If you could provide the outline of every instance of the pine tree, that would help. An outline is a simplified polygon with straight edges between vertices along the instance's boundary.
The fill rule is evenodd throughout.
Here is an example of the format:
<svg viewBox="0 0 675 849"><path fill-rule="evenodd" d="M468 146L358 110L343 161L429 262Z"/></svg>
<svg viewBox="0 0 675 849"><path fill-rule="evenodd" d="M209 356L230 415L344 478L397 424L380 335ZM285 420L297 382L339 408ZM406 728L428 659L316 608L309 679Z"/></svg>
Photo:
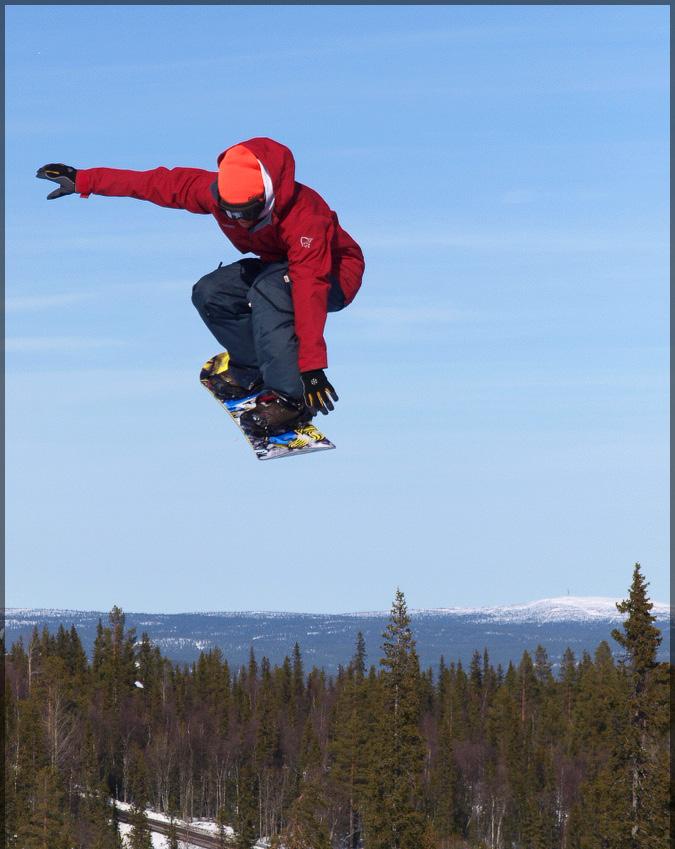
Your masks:
<svg viewBox="0 0 675 849"><path fill-rule="evenodd" d="M58 771L53 767L45 767L39 771L35 778L32 810L25 818L20 820L18 831L18 846L22 849L71 849L72 841L72 825Z"/></svg>
<svg viewBox="0 0 675 849"><path fill-rule="evenodd" d="M77 719L76 706L71 697L66 662L55 654L44 658L39 678L34 686L34 697L39 700L44 720L50 765L54 767L61 766L67 757L75 742L75 734L77 730Z"/></svg>
<svg viewBox="0 0 675 849"><path fill-rule="evenodd" d="M152 835L146 813L141 803L135 801L130 811L131 829L126 839L129 849L152 849Z"/></svg>
<svg viewBox="0 0 675 849"><path fill-rule="evenodd" d="M431 790L434 812L434 823L436 830L441 837L447 840L458 831L457 798L457 772L454 760L454 744L450 717L444 713L439 720L438 735L438 747L431 778Z"/></svg>
<svg viewBox="0 0 675 849"><path fill-rule="evenodd" d="M308 717L305 723L300 749L298 763L298 769L302 777L315 776L321 774L322 753L318 738L313 725L311 717Z"/></svg>
<svg viewBox="0 0 675 849"><path fill-rule="evenodd" d="M121 839L117 823L113 814L113 808L105 787L99 786L89 790L88 794L83 797L78 819L85 819L88 826L86 844L87 849L121 849Z"/></svg>
<svg viewBox="0 0 675 849"><path fill-rule="evenodd" d="M239 768L237 787L237 808L235 822L236 837L235 842L236 849L252 849L257 839L258 807L258 797L255 777L249 766L245 764Z"/></svg>
<svg viewBox="0 0 675 849"><path fill-rule="evenodd" d="M629 732L626 744L626 754L630 765L631 783L630 823L631 827L631 846L635 849L659 849L668 839L668 821L667 793L664 788L667 777L664 760L661 756L668 720L668 699L666 669L658 665L657 654L662 638L661 631L654 625L653 606L647 594L648 584L645 580L639 563L635 563L628 599L617 604L618 612L627 615L622 631L614 629L611 635L625 651L624 665L630 681L629 704Z"/></svg>
<svg viewBox="0 0 675 849"><path fill-rule="evenodd" d="M12 786L10 817L9 821L17 831L26 827L26 812L34 810L37 799L42 791L38 783L38 778L49 765L49 756L38 699L34 694L24 700L20 700L16 705L15 740L8 741L7 750L11 752L11 765L6 774L6 779ZM49 773L49 780L53 779L53 773Z"/></svg>
<svg viewBox="0 0 675 849"><path fill-rule="evenodd" d="M353 849L359 846L365 786L367 779L367 763L370 740L368 725L368 710L366 686L364 682L365 670L365 642L360 631L357 636L355 653L346 673L342 672L333 714L333 730L330 743L331 765L331 778L334 786L333 792L344 799L346 807L347 846Z"/></svg>
<svg viewBox="0 0 675 849"><path fill-rule="evenodd" d="M575 656L571 649L568 646L563 655L560 672L561 694L561 709L567 728L569 729L573 714L573 710L576 699L576 692L578 680L577 668Z"/></svg>
<svg viewBox="0 0 675 849"><path fill-rule="evenodd" d="M305 685L304 666L299 645L296 641L294 645L292 667L292 685L291 698L289 710L292 720L295 724L302 723L304 718Z"/></svg>
<svg viewBox="0 0 675 849"><path fill-rule="evenodd" d="M574 759L581 780L577 791L571 793L568 802L570 814L566 829L567 838L571 849L630 849L629 813L630 781L624 746L619 742L625 738L627 729L626 706L627 692L625 675L617 669L608 644L604 640L596 649L593 659L585 651L577 670L572 724L568 729L568 747Z"/></svg>
<svg viewBox="0 0 675 849"><path fill-rule="evenodd" d="M115 794L126 794L124 758L125 736L125 723L137 714L131 707L132 695L135 690L136 671L134 646L135 642L135 629L125 630L125 616L121 609L115 605L109 615L110 627L104 627L99 619L94 647L91 677L93 692L90 697L93 704L92 719L98 730L101 768L108 777L111 788L115 788Z"/></svg>
<svg viewBox="0 0 675 849"><path fill-rule="evenodd" d="M382 673L380 724L370 785L366 824L366 843L370 849L419 849L423 842L426 822L422 810L421 772L424 755L423 745L419 729L420 715L419 691L420 681L419 665L405 600L403 593L397 590L389 622L384 634Z"/></svg>
<svg viewBox="0 0 675 849"><path fill-rule="evenodd" d="M362 681L365 676L366 670L366 658L367 656L366 645L363 633L360 630L357 635L355 652L351 662L352 667L356 676L357 681Z"/></svg>
<svg viewBox="0 0 675 849"><path fill-rule="evenodd" d="M285 849L331 849L328 832L321 814L325 802L315 782L310 780L302 782L300 793L291 806L287 826L282 835L281 842Z"/></svg>
<svg viewBox="0 0 675 849"><path fill-rule="evenodd" d="M258 665L253 646L251 646L249 652L249 660L246 675L246 679L249 702L251 712L255 711L255 706L257 697L258 683Z"/></svg>

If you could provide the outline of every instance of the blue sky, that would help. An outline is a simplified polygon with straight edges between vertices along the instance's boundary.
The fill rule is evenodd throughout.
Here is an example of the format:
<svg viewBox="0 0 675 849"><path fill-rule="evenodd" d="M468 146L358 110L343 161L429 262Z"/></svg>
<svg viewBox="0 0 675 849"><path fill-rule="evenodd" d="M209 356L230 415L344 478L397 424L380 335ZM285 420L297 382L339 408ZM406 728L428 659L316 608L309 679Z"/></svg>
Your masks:
<svg viewBox="0 0 675 849"><path fill-rule="evenodd" d="M398 584L413 607L508 603L564 594L624 596L635 560L642 562L656 600L668 595L668 8L652 6L6 6L7 372L7 605L166 611L260 609L329 612L387 608ZM295 151L298 179L321 192L363 248L368 268L360 296L328 324L329 374L341 397L335 413L321 422L339 450L282 462L259 463L197 381L200 364L219 349L190 304L191 287L201 275L238 256L211 219L127 199L69 197L46 203L49 186L32 175L45 162L140 169L180 165L213 169L219 151L254 134L275 137Z"/></svg>

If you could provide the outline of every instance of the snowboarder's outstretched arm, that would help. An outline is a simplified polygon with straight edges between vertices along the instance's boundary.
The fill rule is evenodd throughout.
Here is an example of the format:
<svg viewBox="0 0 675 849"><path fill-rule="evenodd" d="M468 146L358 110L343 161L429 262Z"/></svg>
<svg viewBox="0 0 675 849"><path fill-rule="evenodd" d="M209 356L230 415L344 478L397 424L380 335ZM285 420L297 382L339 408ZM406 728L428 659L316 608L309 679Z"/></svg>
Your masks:
<svg viewBox="0 0 675 849"><path fill-rule="evenodd" d="M77 192L84 197L94 194L107 196L130 197L149 201L161 206L186 210L198 214L209 214L214 212L215 200L210 189L217 176L215 172L192 168L177 168L169 169L162 167L146 171L136 171L106 168L78 169L62 164L51 163L38 169L36 177L57 182L60 187L48 195L48 200Z"/></svg>

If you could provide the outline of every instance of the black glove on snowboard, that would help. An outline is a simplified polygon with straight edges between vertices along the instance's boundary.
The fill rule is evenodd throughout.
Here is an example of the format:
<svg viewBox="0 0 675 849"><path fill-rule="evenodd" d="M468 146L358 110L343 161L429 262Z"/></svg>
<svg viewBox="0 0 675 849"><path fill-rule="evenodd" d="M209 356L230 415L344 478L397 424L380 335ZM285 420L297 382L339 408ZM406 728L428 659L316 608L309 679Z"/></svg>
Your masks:
<svg viewBox="0 0 675 849"><path fill-rule="evenodd" d="M37 178L50 180L59 184L59 188L51 192L46 199L54 199L66 195L74 193L77 170L69 165L51 163L39 168L36 174Z"/></svg>
<svg viewBox="0 0 675 849"><path fill-rule="evenodd" d="M319 411L325 415L330 411L334 410L334 406L331 400L331 395L334 402L339 400L338 396L333 387L327 379L323 370L318 369L310 371L303 372L301 376L303 381L305 393L304 398L307 405L314 412Z"/></svg>

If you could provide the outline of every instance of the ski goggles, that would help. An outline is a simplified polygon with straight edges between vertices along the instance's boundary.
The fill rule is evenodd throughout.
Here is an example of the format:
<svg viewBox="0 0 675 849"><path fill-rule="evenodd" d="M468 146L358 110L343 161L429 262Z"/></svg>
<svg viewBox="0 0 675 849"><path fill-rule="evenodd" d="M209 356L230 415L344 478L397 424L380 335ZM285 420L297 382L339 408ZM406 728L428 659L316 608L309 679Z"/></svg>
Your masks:
<svg viewBox="0 0 675 849"><path fill-rule="evenodd" d="M227 217L233 220L237 220L254 221L260 218L265 206L265 199L264 194L258 197L241 204L233 204L227 203L220 197L216 181L211 186L211 191L218 204L219 208L224 212Z"/></svg>

